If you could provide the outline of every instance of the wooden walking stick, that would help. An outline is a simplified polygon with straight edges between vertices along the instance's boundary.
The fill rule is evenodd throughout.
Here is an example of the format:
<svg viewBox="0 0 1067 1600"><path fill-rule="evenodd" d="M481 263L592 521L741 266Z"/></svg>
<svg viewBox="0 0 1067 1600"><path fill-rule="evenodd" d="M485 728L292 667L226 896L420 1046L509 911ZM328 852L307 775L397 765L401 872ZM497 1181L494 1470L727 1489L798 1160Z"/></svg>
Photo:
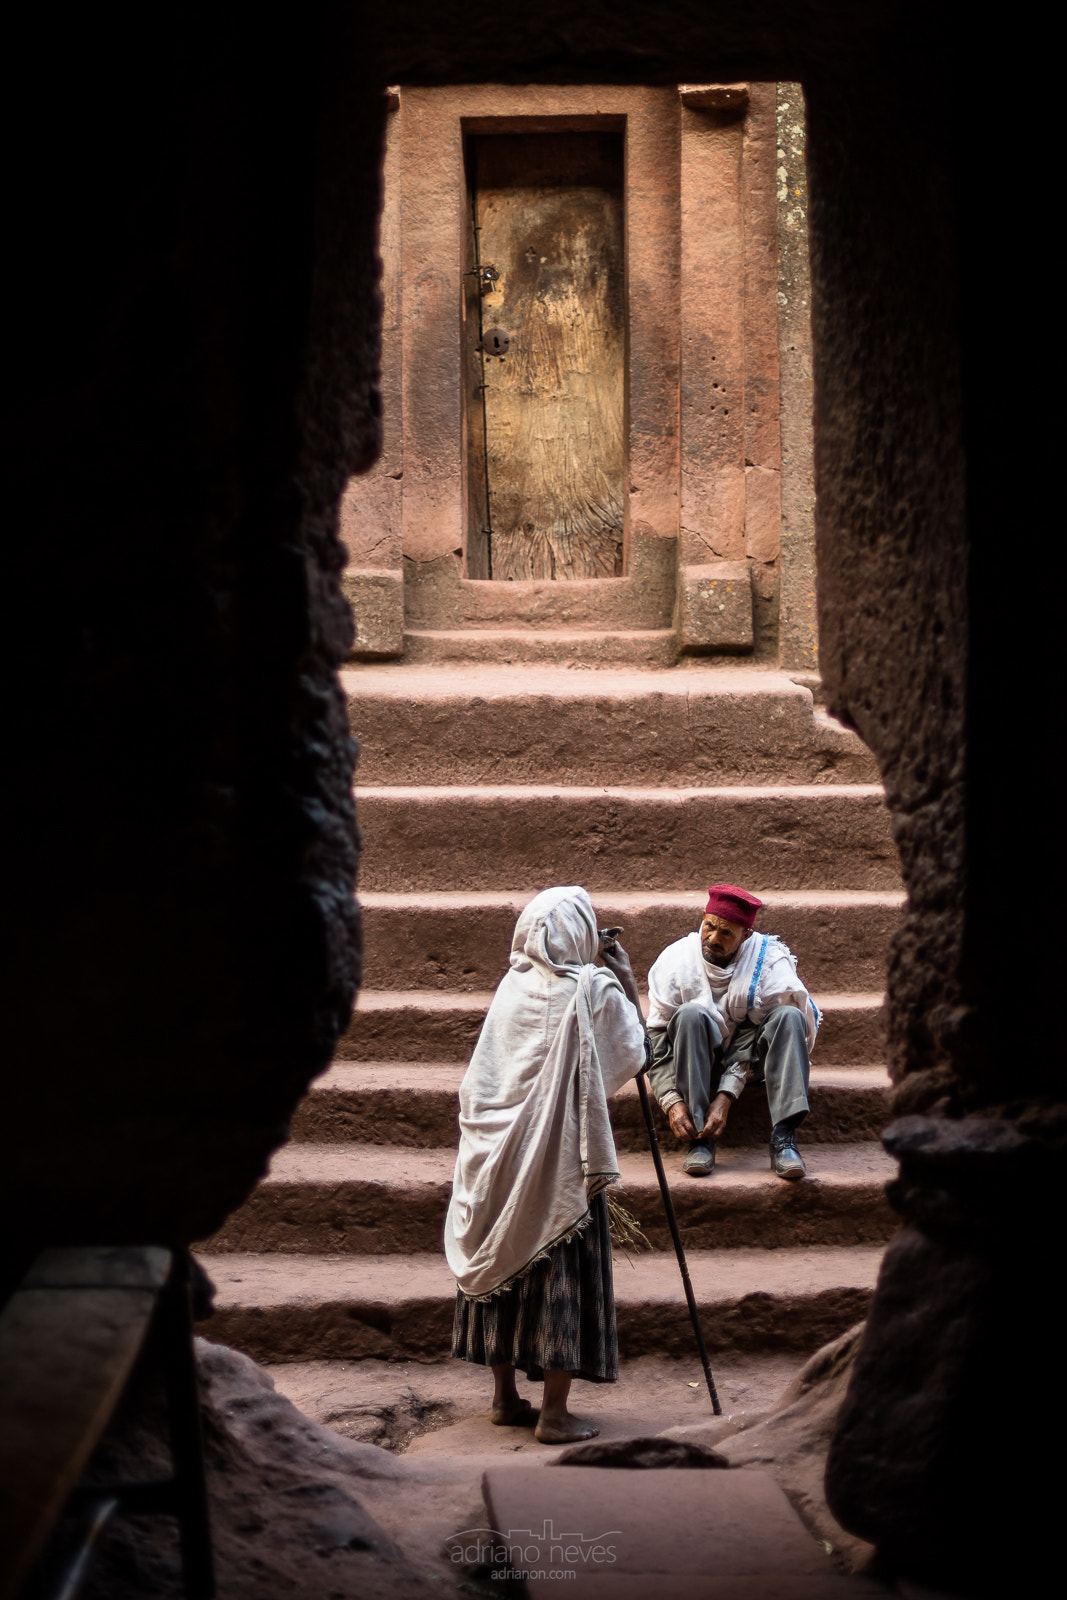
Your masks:
<svg viewBox="0 0 1067 1600"><path fill-rule="evenodd" d="M718 1416L723 1413L717 1393L702 1330L698 1308L690 1277L683 1245L661 1155L645 1078L646 1067L636 1079L654 1164L668 1224L672 1237L694 1333L714 1414Z"/></svg>
<svg viewBox="0 0 1067 1600"><path fill-rule="evenodd" d="M684 1291L714 1415L722 1416L722 1408L717 1393L702 1330L699 1313L667 1179L663 1164L646 1082L647 1065L637 1076L638 1089L652 1156L668 1225L676 1254ZM614 955L618 936L623 932L621 928L598 929L602 951L609 955Z"/></svg>

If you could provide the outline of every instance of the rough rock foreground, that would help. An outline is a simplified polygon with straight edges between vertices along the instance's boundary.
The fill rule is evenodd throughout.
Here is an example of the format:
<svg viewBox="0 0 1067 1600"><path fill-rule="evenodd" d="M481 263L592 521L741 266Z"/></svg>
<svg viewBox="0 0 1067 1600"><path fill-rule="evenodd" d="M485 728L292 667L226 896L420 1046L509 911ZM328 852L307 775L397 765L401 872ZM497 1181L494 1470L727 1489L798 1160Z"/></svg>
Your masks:
<svg viewBox="0 0 1067 1600"><path fill-rule="evenodd" d="M270 1377L240 1353L197 1339L206 1460L220 1600L273 1600L292 1595L304 1600L368 1600L401 1595L417 1600L436 1591L409 1564L356 1495L372 1480L403 1480L405 1464L378 1446L353 1442L311 1421L274 1390ZM141 1600L144 1596L179 1597L182 1593L176 1524L166 1517L131 1517L115 1521L107 1534L85 1593L88 1600ZM160 1395L141 1391L123 1408L94 1463L94 1475L144 1477L167 1472Z"/></svg>
<svg viewBox="0 0 1067 1600"><path fill-rule="evenodd" d="M763 1417L736 1431L731 1423L719 1421L667 1430L669 1437L712 1446L734 1467L759 1466L772 1474L809 1530L835 1558L835 1563L848 1573L868 1570L874 1555L873 1546L845 1531L828 1509L823 1482L830 1439L846 1391L865 1323L860 1322L811 1356L771 1410Z"/></svg>
<svg viewBox="0 0 1067 1600"><path fill-rule="evenodd" d="M451 1563L445 1540L458 1529L487 1525L481 1488L485 1457L400 1457L373 1444L358 1442L313 1421L275 1390L271 1377L248 1358L222 1345L197 1340L205 1447L213 1520L219 1600L348 1600L450 1593L497 1593L482 1576ZM822 1480L829 1435L847 1383L861 1324L811 1357L770 1412L742 1426L727 1419L669 1429L663 1438L714 1447L735 1468L754 1467L774 1476L811 1533L846 1571L865 1567L871 1548L843 1533L826 1508ZM181 1596L180 1565L175 1523L167 1517L118 1519L107 1533L86 1592L87 1600L138 1600L144 1596ZM94 1477L152 1477L167 1470L161 1395L136 1386L92 1464ZM444 1446L448 1428L436 1437Z"/></svg>

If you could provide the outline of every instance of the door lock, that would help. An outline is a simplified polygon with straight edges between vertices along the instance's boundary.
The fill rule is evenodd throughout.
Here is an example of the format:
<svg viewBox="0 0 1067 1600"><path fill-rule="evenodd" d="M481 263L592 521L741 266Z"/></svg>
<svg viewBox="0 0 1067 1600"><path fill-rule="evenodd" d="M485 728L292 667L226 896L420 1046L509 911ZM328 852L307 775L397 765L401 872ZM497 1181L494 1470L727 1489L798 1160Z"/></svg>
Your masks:
<svg viewBox="0 0 1067 1600"><path fill-rule="evenodd" d="M493 265L487 264L469 270L462 276L473 276L478 279L480 294L485 295L492 292L500 275L498 269Z"/></svg>
<svg viewBox="0 0 1067 1600"><path fill-rule="evenodd" d="M502 328L494 327L485 331L483 335L483 350L487 357L495 356L502 360L509 349L510 337Z"/></svg>

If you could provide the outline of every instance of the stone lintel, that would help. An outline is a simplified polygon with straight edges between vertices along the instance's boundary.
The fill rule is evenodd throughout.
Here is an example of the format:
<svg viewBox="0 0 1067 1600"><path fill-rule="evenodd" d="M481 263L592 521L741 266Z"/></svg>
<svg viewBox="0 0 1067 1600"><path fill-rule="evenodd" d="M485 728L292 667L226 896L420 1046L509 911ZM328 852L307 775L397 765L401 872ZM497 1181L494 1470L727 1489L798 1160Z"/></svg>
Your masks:
<svg viewBox="0 0 1067 1600"><path fill-rule="evenodd" d="M678 612L679 644L683 652L693 654L717 652L746 653L752 650L754 641L752 591L748 562L743 561L722 561L713 563L680 567L678 583Z"/></svg>
<svg viewBox="0 0 1067 1600"><path fill-rule="evenodd" d="M679 84L679 98L688 109L743 112L747 109L750 96L748 83L739 82L726 84Z"/></svg>

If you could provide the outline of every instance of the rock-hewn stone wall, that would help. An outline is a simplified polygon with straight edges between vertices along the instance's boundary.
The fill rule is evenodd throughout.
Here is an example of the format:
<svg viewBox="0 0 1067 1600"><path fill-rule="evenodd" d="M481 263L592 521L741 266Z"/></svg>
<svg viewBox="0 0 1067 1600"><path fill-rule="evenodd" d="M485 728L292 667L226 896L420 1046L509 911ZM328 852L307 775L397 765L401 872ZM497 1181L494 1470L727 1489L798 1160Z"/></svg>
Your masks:
<svg viewBox="0 0 1067 1600"><path fill-rule="evenodd" d="M7 1079L1 1164L7 1220L18 1219L11 1269L44 1239L185 1240L203 1235L249 1190L309 1078L326 1063L351 1006L360 944L352 897L357 843L350 790L354 751L334 670L349 646L333 508L346 472L370 461L376 445L376 296L373 248L380 96L355 93L360 61L350 40L327 39L321 20L256 39L217 17L208 36L147 30L141 42L155 63L134 69L119 22L94 18L48 51L50 112L36 153L43 157L19 235L17 410L9 430L19 510L8 504L9 694L5 897L13 935L4 961Z"/></svg>
<svg viewBox="0 0 1067 1600"><path fill-rule="evenodd" d="M815 492L811 409L812 391L811 300L807 217L806 128L803 89L800 83L778 84L776 110L777 287L781 450L781 521L779 661L787 669L815 674L818 670L814 520Z"/></svg>
<svg viewBox="0 0 1067 1600"><path fill-rule="evenodd" d="M554 0L507 18L454 1L397 0L387 8L310 7L275 33L213 16L209 36L144 22L135 38L95 12L25 54L47 64L47 101L22 118L27 154L41 158L13 259L24 279L9 301L18 354L7 588L15 602L9 675L8 904L14 933L4 965L9 1078L2 1163L6 1219L19 1219L9 1267L46 1239L186 1239L206 1232L246 1193L345 1018L354 986L352 759L333 670L348 645L332 517L343 479L377 448L373 222L385 83L804 81L809 110L821 656L832 704L868 741L885 775L911 904L891 967L888 1026L902 1106L930 1119L901 1133L909 1229L879 1288L835 1455L836 1513L913 1576L956 1588L1015 1585L1053 1541L1056 1523L1029 1470L1058 1426L1044 1393L998 1419L999 1491L971 1419L984 1414L994 1356L1047 1355L1049 1318L1039 1266L1004 1275L1016 1241L1054 1204L1063 1100L1051 983L1040 963L1055 900L1041 891L1055 737L1020 743L1014 720L1038 691L1027 549L1047 531L1028 352L1043 347L1028 310L1039 282L1027 205L1014 199L1019 225L995 224L1042 149L1028 103L1026 164L1004 129L1024 83L1003 80L997 29L971 44L941 26L952 10L901 4L590 5ZM973 150L974 85L996 135ZM981 1231L986 1179L992 1173L998 1228ZM917 1359L893 1360L901 1327ZM933 1504L911 1543L898 1531ZM956 1263L961 1293L943 1303Z"/></svg>
<svg viewBox="0 0 1067 1600"><path fill-rule="evenodd" d="M889 975L889 1052L891 1076L925 1075L908 1086L913 1109L952 1089L951 1057L936 1027L943 1008L958 1004L962 933L967 632L965 478L951 196L952 150L941 107L917 71L900 80L819 79L806 84L811 192L820 658L831 709L857 729L877 755L887 789L909 902L902 933L895 940Z"/></svg>

